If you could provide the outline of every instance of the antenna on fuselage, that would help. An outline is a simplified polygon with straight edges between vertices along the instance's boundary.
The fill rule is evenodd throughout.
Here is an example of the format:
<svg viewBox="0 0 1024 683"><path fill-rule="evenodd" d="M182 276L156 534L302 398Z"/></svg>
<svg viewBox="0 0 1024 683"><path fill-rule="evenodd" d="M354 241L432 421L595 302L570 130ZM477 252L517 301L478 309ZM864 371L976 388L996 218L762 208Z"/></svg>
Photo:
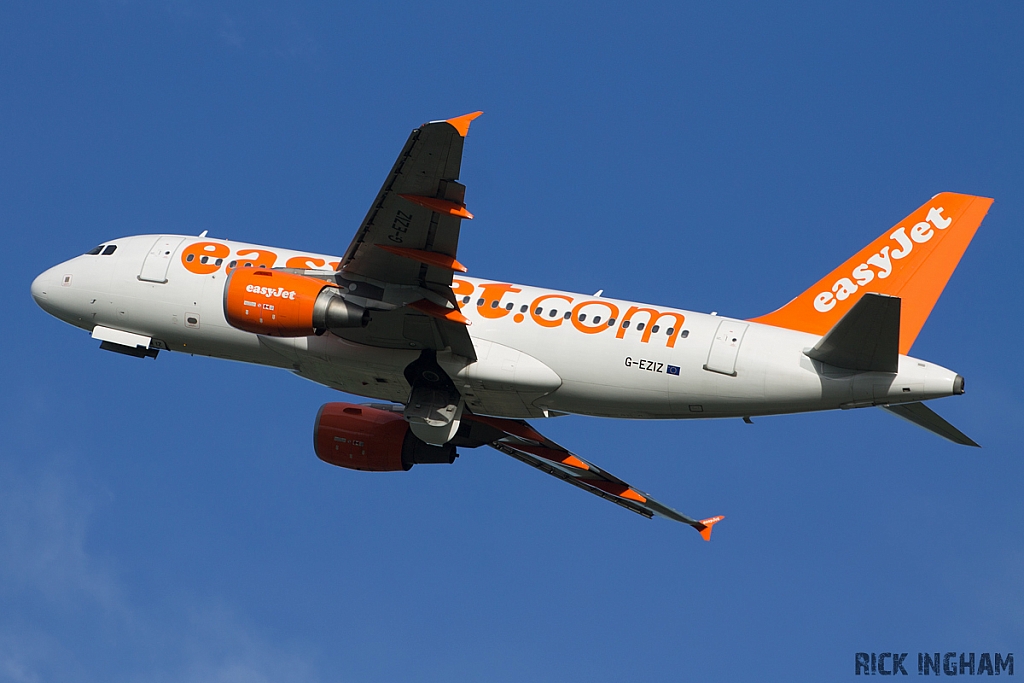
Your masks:
<svg viewBox="0 0 1024 683"><path fill-rule="evenodd" d="M208 230L205 230L200 233L198 237L201 238L206 237L208 232Z"/></svg>

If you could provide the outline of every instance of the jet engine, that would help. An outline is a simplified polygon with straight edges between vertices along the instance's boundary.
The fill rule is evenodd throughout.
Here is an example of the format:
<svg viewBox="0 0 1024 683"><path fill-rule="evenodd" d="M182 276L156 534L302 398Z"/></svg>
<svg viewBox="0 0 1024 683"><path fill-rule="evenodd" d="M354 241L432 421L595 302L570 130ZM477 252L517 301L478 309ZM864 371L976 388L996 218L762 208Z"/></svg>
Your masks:
<svg viewBox="0 0 1024 683"><path fill-rule="evenodd" d="M364 327L369 323L369 311L342 298L339 288L331 282L298 274L266 269L234 268L225 283L224 310L226 319L233 327L258 334L281 337L302 337L338 329Z"/></svg>
<svg viewBox="0 0 1024 683"><path fill-rule="evenodd" d="M370 406L345 403L327 403L319 409L314 428L314 446L317 456L325 462L342 467L366 471L391 471L408 470L415 464L440 463L452 464L458 456L454 445L432 446L423 442L412 433L401 412L378 409Z"/></svg>

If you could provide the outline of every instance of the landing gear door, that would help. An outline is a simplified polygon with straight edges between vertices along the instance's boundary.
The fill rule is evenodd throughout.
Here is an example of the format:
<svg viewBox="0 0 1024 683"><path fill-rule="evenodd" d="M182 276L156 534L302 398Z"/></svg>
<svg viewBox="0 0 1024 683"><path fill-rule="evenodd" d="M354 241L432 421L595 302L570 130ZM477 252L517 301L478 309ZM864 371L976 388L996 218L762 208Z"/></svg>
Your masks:
<svg viewBox="0 0 1024 683"><path fill-rule="evenodd" d="M730 320L722 320L714 337L704 369L710 371L732 376L736 375L735 365L739 349L745 332L749 325L743 322Z"/></svg>
<svg viewBox="0 0 1024 683"><path fill-rule="evenodd" d="M176 236L162 236L157 239L144 260L138 279L144 281L158 283L167 283L167 274L172 257L184 238Z"/></svg>

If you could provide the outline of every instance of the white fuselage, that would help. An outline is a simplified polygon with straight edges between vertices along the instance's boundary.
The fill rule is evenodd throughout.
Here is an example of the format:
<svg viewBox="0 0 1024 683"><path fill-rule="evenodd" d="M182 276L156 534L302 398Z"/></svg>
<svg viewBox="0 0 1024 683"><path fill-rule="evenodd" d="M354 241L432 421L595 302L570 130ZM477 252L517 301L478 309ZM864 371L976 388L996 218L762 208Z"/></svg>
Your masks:
<svg viewBox="0 0 1024 683"><path fill-rule="evenodd" d="M563 413L629 418L683 418L738 417L919 401L955 394L955 372L906 356L900 356L898 373L857 373L831 368L805 356L819 336L720 316L474 278L456 277L453 286L479 358L474 364L445 351L436 355L474 413L504 417L537 417ZM283 266L332 270L337 257L206 238L144 235L106 242L117 247L112 255L81 255L44 272L32 284L32 295L44 310L71 324L91 331L97 326L151 337L156 348L287 368L304 377L350 394L405 403L410 390L402 371L420 355L418 350L353 343L332 334L295 338L266 337L235 329L226 322L222 304L229 265ZM183 253L198 242L217 244L222 261L186 262Z"/></svg>

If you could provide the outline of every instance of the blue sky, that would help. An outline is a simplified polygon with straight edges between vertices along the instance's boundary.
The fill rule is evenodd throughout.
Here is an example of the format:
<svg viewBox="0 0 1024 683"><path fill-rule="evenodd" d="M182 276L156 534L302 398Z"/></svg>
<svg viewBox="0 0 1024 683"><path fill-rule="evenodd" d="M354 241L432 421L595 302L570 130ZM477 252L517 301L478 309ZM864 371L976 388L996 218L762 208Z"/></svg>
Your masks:
<svg viewBox="0 0 1024 683"><path fill-rule="evenodd" d="M926 651L1024 652L1024 508L1021 504L1021 189L1024 185L1024 7L1015 3L563 3L197 3L163 2L4 3L0 13L0 216L6 255L0 277L8 302L0 365L0 681L782 680L851 680L856 651ZM475 219L464 227L459 257L471 274L743 317L759 315L785 303L938 191L994 196L996 202L912 351L966 376L968 394L932 406L985 448L959 448L878 410L728 421L652 423L565 417L539 424L549 436L691 515L726 514L710 545L681 525L634 516L489 450L466 451L454 466L375 476L331 468L314 457L309 434L318 405L345 397L280 371L165 353L154 363L101 352L87 334L47 316L28 297L33 275L108 238L141 233L197 233L323 252L343 252L410 130L420 123L482 109L466 144L462 178Z"/></svg>

